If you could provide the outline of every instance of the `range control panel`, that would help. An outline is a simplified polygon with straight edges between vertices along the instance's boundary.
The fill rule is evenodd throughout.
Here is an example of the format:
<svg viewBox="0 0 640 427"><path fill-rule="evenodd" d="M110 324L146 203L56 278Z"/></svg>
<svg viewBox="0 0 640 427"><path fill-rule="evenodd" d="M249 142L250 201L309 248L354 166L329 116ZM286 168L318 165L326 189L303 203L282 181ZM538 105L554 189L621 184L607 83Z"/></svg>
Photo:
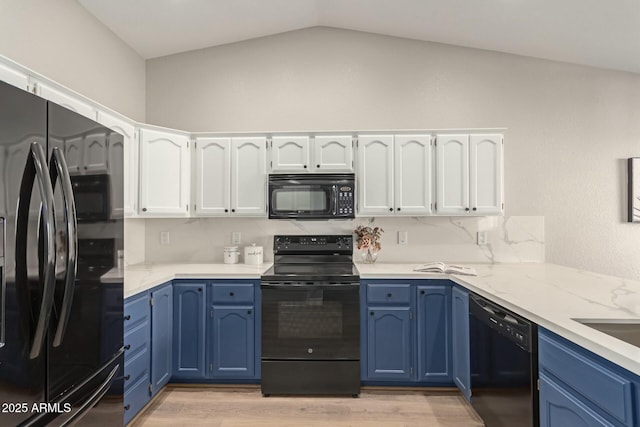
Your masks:
<svg viewBox="0 0 640 427"><path fill-rule="evenodd" d="M317 253L320 252L333 253L338 251L351 253L353 245L353 235L276 235L274 238L274 253L281 253L285 251L289 253L301 253L313 252Z"/></svg>

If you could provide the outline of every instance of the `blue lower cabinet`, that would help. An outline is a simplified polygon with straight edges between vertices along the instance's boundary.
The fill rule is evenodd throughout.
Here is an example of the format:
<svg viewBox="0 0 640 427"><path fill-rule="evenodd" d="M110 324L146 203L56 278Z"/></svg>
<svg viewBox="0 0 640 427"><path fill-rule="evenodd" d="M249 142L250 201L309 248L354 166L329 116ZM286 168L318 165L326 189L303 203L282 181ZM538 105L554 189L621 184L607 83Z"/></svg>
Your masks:
<svg viewBox="0 0 640 427"><path fill-rule="evenodd" d="M172 335L173 330L172 326L173 318L173 288L171 283L169 283L151 293L152 300L151 317L152 323L151 332L152 340L151 369L152 397L168 382L171 377L172 371Z"/></svg>
<svg viewBox="0 0 640 427"><path fill-rule="evenodd" d="M210 313L209 334L210 348L209 375L214 378L253 378L255 374L255 367L256 363L255 352L255 310L253 305L241 306L220 306L214 305Z"/></svg>
<svg viewBox="0 0 640 427"><path fill-rule="evenodd" d="M440 285L417 286L417 318L418 381L436 384L446 384L452 382L452 354L451 311L452 307L451 300L451 286L447 283Z"/></svg>
<svg viewBox="0 0 640 427"><path fill-rule="evenodd" d="M613 426L615 425L605 420L569 392L565 390L545 375L541 374L539 379L540 393L540 427L590 427Z"/></svg>
<svg viewBox="0 0 640 427"><path fill-rule="evenodd" d="M367 373L368 379L389 379L407 381L413 379L413 346L411 320L412 320L411 307L374 307L368 307L367 336Z"/></svg>
<svg viewBox="0 0 640 427"><path fill-rule="evenodd" d="M128 423L150 400L150 373L151 315L148 292L128 298L124 303L124 335L123 339L125 352L124 357L124 424Z"/></svg>
<svg viewBox="0 0 640 427"><path fill-rule="evenodd" d="M173 353L172 357L173 371L173 379L205 379L205 333L206 305L205 294L206 282L174 282L173 289Z"/></svg>
<svg viewBox="0 0 640 427"><path fill-rule="evenodd" d="M452 292L452 370L454 383L458 387L465 398L470 402L471 394L470 352L469 343L469 293L457 287L453 287Z"/></svg>

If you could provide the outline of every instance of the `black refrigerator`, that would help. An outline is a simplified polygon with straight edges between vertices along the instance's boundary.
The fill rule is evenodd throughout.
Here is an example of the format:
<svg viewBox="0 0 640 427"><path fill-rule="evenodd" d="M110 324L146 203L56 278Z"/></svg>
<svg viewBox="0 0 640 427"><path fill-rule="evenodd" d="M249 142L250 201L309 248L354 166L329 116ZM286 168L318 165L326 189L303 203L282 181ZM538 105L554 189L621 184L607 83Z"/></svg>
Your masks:
<svg viewBox="0 0 640 427"><path fill-rule="evenodd" d="M0 313L0 425L75 425L117 426L123 424L123 281L118 269L118 256L123 254L123 137L92 120L0 81L0 266L1 272Z"/></svg>

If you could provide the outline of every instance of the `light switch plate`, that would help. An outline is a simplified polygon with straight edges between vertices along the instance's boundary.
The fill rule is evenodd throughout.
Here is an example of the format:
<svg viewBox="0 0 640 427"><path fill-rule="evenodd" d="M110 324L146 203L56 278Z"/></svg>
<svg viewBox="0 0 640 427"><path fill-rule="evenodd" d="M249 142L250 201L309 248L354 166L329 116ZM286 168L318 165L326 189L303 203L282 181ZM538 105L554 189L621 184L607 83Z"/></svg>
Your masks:
<svg viewBox="0 0 640 427"><path fill-rule="evenodd" d="M398 234L398 244L403 245L407 245L408 243L408 232L406 231L399 231Z"/></svg>
<svg viewBox="0 0 640 427"><path fill-rule="evenodd" d="M477 234L477 243L479 246L486 245L489 243L488 240L488 232L486 231L478 231Z"/></svg>
<svg viewBox="0 0 640 427"><path fill-rule="evenodd" d="M170 235L169 231L164 231L160 232L160 243L163 245L169 245L170 243Z"/></svg>
<svg viewBox="0 0 640 427"><path fill-rule="evenodd" d="M232 232L232 244L241 244L241 232Z"/></svg>

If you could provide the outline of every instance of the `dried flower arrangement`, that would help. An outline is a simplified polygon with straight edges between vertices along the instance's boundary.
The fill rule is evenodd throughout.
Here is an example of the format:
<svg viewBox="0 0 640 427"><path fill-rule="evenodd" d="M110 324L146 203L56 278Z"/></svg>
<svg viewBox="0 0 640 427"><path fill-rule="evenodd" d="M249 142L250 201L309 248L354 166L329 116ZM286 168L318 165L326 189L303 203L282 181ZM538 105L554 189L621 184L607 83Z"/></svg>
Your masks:
<svg viewBox="0 0 640 427"><path fill-rule="evenodd" d="M360 250L364 250L368 249L375 253L381 249L381 245L379 241L384 231L381 227L373 227L362 225L358 225L354 231L357 237L356 239L357 249Z"/></svg>

